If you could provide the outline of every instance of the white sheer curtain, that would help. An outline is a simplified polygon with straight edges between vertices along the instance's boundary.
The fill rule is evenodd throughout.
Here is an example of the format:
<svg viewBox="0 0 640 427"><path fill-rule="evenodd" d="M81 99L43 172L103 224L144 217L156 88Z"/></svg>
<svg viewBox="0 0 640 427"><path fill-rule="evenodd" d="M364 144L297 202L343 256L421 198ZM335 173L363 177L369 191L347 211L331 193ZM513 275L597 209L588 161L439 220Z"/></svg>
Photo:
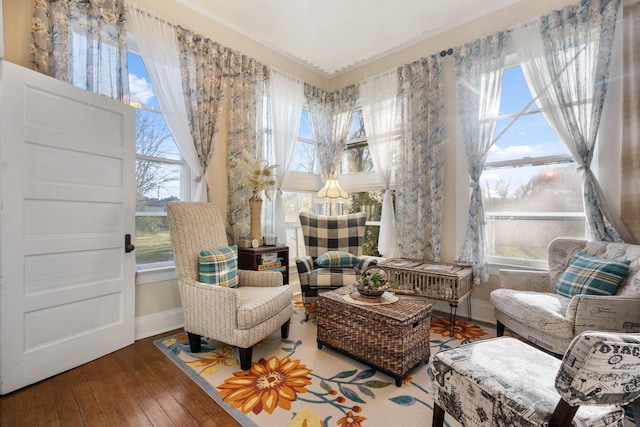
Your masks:
<svg viewBox="0 0 640 427"><path fill-rule="evenodd" d="M465 241L459 261L472 265L475 278L482 283L488 281L489 275L487 257L487 248L485 212L480 180L488 153L494 141L496 121L484 119L498 116L500 104L505 51L507 39L505 32L498 32L482 40L477 40L454 50L458 90L457 97L458 111L470 178L471 191L469 213L469 219Z"/></svg>
<svg viewBox="0 0 640 427"><path fill-rule="evenodd" d="M583 189L585 196L585 210L592 238L600 240L614 241L622 239L629 241L630 235L617 216L607 204L605 195L591 167L606 92L612 46L612 40L618 1L603 2L602 7L588 8L568 7L543 19L521 25L511 30L514 45L520 60L524 76L533 95L543 110L544 117L566 145L583 174Z"/></svg>
<svg viewBox="0 0 640 427"><path fill-rule="evenodd" d="M191 201L207 201L207 186L190 131L182 83L179 53L175 29L173 25L166 22L133 4L128 4L128 20L129 30L135 37L150 77L153 88L162 112L174 139L182 155L190 169L192 178L191 187Z"/></svg>
<svg viewBox="0 0 640 427"><path fill-rule="evenodd" d="M271 74L270 81L270 92L271 112L273 127L273 149L274 161L279 167L274 170L277 181L277 190L274 197L274 230L279 242L287 243L284 202L282 196L282 188L285 183L291 167L299 134L301 115L304 99L304 83L296 78L282 73L274 69Z"/></svg>
<svg viewBox="0 0 640 427"><path fill-rule="evenodd" d="M395 214L392 197L390 191L390 183L394 160L394 148L399 124L398 115L398 82L397 69L367 79L360 84L360 100L362 107L364 123L367 135L367 141L376 173L385 189L383 199L378 247L378 251L387 258L399 257L399 253L396 235L396 227Z"/></svg>

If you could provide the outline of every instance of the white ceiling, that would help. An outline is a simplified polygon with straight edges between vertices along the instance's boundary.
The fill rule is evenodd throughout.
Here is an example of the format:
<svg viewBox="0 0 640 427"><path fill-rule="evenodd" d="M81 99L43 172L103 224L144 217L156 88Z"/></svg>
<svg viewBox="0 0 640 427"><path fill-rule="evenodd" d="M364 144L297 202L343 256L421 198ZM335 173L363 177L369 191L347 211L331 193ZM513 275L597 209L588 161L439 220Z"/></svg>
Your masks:
<svg viewBox="0 0 640 427"><path fill-rule="evenodd" d="M247 37L327 77L331 78L413 44L515 3L520 0L177 0L182 4Z"/></svg>

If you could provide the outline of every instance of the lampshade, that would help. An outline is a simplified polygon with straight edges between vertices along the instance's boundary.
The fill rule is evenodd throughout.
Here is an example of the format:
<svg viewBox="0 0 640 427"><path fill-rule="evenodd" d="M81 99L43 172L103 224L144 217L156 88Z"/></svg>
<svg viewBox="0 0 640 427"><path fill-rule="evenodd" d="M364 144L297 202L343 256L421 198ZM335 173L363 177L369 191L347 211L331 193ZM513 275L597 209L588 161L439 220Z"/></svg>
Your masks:
<svg viewBox="0 0 640 427"><path fill-rule="evenodd" d="M341 199L348 200L348 195L347 191L342 188L339 183L337 179L328 179L325 183L324 187L318 191L317 196L318 200L329 199Z"/></svg>

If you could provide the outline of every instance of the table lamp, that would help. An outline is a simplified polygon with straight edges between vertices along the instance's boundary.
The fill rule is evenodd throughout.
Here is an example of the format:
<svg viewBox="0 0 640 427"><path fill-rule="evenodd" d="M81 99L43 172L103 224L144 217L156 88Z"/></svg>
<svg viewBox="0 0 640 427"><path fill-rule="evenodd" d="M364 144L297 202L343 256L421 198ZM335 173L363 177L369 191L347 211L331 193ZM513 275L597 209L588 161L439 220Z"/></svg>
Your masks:
<svg viewBox="0 0 640 427"><path fill-rule="evenodd" d="M341 187L337 179L331 178L327 179L323 188L317 192L317 200L329 200L329 215L332 216L332 202L338 200L348 200L349 196L346 190Z"/></svg>

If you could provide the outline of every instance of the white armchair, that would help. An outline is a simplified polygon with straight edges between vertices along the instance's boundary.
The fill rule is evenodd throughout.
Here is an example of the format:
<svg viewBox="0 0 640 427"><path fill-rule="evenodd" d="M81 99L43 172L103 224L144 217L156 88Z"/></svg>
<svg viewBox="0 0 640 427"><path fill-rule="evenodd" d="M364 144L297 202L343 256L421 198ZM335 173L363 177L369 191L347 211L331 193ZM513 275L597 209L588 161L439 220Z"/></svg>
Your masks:
<svg viewBox="0 0 640 427"><path fill-rule="evenodd" d="M202 283L199 280L199 255L201 250L217 250L228 246L225 226L218 208L213 203L193 202L176 202L167 204L167 211L179 289L185 318L184 328L188 335L192 352L199 352L201 347L201 337L206 337L238 347L242 370L250 369L253 345L261 341L280 326L283 339L288 336L290 320L293 312L292 300L294 296L289 285L283 285L282 273L276 272L263 272L244 270L237 270L239 281L238 286L234 288Z"/></svg>
<svg viewBox="0 0 640 427"><path fill-rule="evenodd" d="M574 337L587 330L618 332L640 332L640 273L639 269L640 245L608 242L559 238L552 241L548 248L549 271L499 270L500 289L492 291L490 296L497 322L497 335L502 336L506 328L548 351L563 355ZM618 287L614 295L608 296L584 295L564 296L554 290L555 283L567 268L577 250L582 251L589 255L609 260L631 260L628 276Z"/></svg>

